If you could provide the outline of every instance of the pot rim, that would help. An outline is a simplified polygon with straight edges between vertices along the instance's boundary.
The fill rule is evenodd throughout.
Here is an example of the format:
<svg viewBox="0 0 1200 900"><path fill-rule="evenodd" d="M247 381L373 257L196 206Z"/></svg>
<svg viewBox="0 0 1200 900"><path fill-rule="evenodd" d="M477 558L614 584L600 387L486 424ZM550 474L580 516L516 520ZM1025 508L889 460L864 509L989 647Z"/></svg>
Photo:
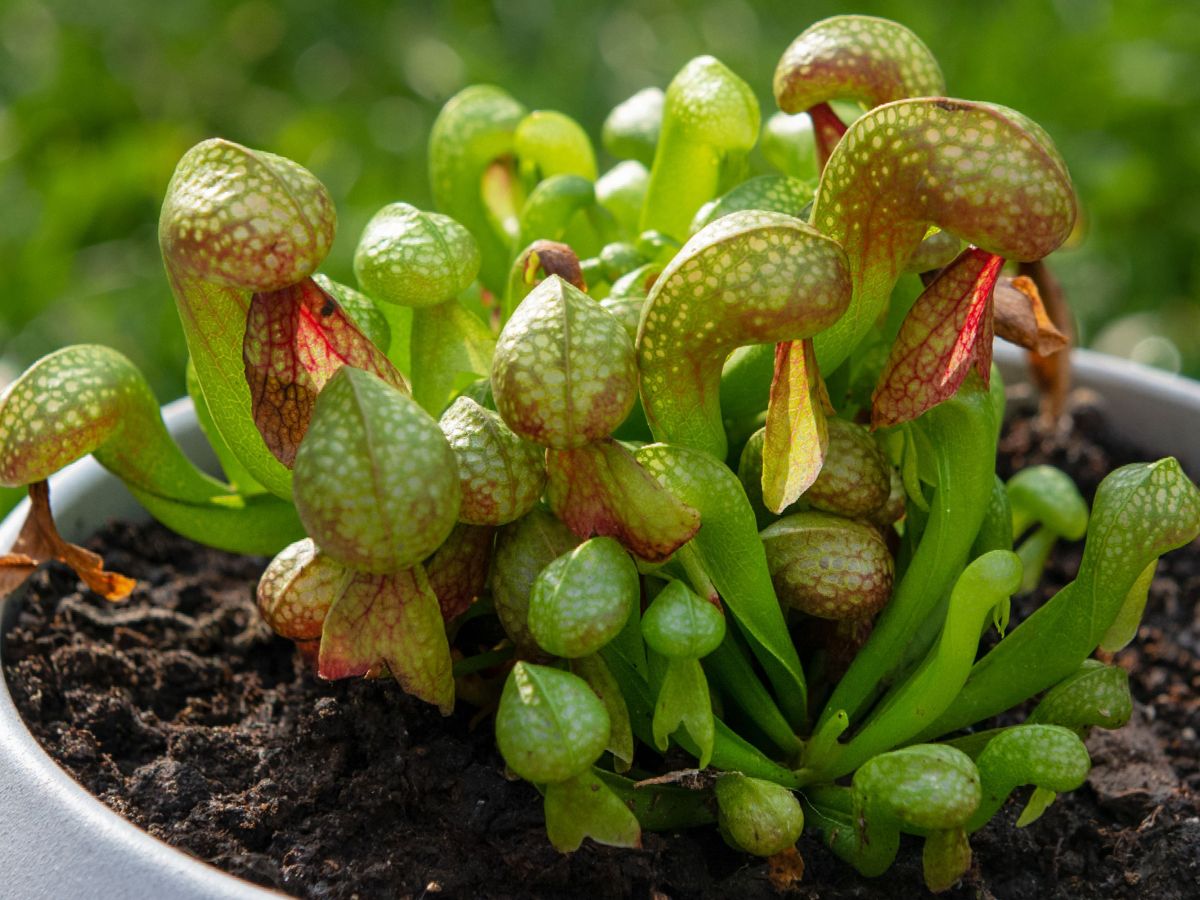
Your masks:
<svg viewBox="0 0 1200 900"><path fill-rule="evenodd" d="M19 895L97 895L111 898L165 896L187 900L206 898L249 900L282 896L224 872L150 835L112 810L81 786L39 746L16 710L0 668L0 846L5 846L5 887ZM1124 429L1148 445L1171 447L1189 474L1200 472L1200 383L1128 361L1085 350L1072 353L1073 382L1102 394ZM96 528L99 508L105 516L148 517L119 482L89 457L73 464L51 478L51 498L61 530L68 539L81 539ZM162 408L169 432L200 465L216 472L216 461L197 424L191 400L185 397ZM1024 381L1023 350L998 340L994 357L1007 381ZM25 499L0 524L0 548L7 549L15 539L29 504ZM0 598L0 635L13 626L19 607Z"/></svg>

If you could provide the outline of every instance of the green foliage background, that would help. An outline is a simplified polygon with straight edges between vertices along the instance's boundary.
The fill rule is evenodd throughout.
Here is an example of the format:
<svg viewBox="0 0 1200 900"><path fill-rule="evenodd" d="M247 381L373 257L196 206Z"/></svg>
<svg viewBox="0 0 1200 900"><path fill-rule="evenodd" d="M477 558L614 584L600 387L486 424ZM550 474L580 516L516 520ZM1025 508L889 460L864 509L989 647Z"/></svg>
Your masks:
<svg viewBox="0 0 1200 900"><path fill-rule="evenodd" d="M375 208L398 198L429 206L424 150L429 128L442 101L474 80L499 83L532 108L558 108L575 115L595 137L608 109L641 86L666 84L686 59L706 51L720 57L757 89L765 114L774 109L769 87L775 63L789 41L815 19L843 11L896 17L921 35L941 61L952 95L1003 103L1029 114L1053 135L1076 178L1087 220L1081 244L1054 257L1088 344L1200 375L1200 4L1163 0L1012 0L974 3L867 0L857 4L787 0L653 0L624 4L522 0L435 3L238 0L4 0L0 5L0 363L10 376L47 350L77 340L110 343L142 364L162 398L181 393L184 346L156 247L156 218L164 189L178 156L203 137L218 135L295 158L329 185L340 212L339 235L326 271L347 281L357 234Z"/></svg>

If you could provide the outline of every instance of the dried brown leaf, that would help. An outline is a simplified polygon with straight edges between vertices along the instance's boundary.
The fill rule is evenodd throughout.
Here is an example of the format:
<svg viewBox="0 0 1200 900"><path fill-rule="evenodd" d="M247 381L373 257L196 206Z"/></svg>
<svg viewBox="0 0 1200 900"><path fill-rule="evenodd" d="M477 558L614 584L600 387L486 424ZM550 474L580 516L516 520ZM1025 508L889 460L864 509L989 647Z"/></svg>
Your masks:
<svg viewBox="0 0 1200 900"><path fill-rule="evenodd" d="M1069 342L1067 336L1060 331L1050 319L1035 282L1026 276L1002 276L997 283L994 294L995 331L998 336L1044 357L1052 355L1067 347Z"/></svg>
<svg viewBox="0 0 1200 900"><path fill-rule="evenodd" d="M136 581L118 573L105 570L102 558L94 553L64 540L58 532L50 510L48 482L42 481L29 486L31 508L20 533L10 552L0 557L0 597L21 584L38 565L51 559L56 559L69 565L91 590L110 601L126 599L136 585Z"/></svg>
<svg viewBox="0 0 1200 900"><path fill-rule="evenodd" d="M527 284L534 285L550 275L557 275L583 292L588 290L577 255L568 244L544 239L536 241L527 248L524 255L524 277Z"/></svg>

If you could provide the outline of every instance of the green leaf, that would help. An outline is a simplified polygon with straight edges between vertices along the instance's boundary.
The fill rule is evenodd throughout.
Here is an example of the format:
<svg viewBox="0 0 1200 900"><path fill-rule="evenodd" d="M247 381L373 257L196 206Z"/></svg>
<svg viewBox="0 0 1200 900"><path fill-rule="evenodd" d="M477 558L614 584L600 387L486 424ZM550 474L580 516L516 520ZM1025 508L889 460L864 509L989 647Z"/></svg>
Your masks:
<svg viewBox="0 0 1200 900"><path fill-rule="evenodd" d="M291 504L270 495L243 496L197 469L170 437L162 420L157 401L139 370L123 354L99 345L76 345L51 353L34 364L0 395L0 484L19 486L40 481L87 453L124 482L132 494L156 519L184 536L234 553L271 554L304 535Z"/></svg>
<svg viewBox="0 0 1200 900"><path fill-rule="evenodd" d="M563 240L576 215L596 208L596 198L592 180L577 175L561 174L554 175L539 183L529 196L520 212L518 230L513 240L512 253L514 257L523 249L538 239L557 241ZM572 246L581 256L595 252L600 247ZM505 308L505 316L511 315L513 309Z"/></svg>
<svg viewBox="0 0 1200 900"><path fill-rule="evenodd" d="M1013 550L1012 512L1004 482L996 475L985 515L969 555L973 559L993 549Z"/></svg>
<svg viewBox="0 0 1200 900"><path fill-rule="evenodd" d="M744 81L712 56L699 56L687 63L671 82L664 97L662 126L653 163L650 182L640 224L640 231L658 230L680 240L687 235L691 220L699 207L719 192L722 162L732 155L745 155L755 145L760 124L759 107L753 91Z"/></svg>
<svg viewBox="0 0 1200 900"><path fill-rule="evenodd" d="M552 845L561 852L568 853L578 849L585 837L589 837L598 843L616 847L637 848L641 847L641 828L633 811L590 769L565 781L550 784L546 787L544 805L547 833Z"/></svg>
<svg viewBox="0 0 1200 900"><path fill-rule="evenodd" d="M608 295L600 301L601 305L620 322L632 341L636 341L643 308L650 289L661 273L662 267L656 263L648 263L638 267L623 275L613 283Z"/></svg>
<svg viewBox="0 0 1200 900"><path fill-rule="evenodd" d="M872 855L870 870L858 864L859 871L868 877L882 873L895 857L901 832L927 837L946 830L964 827L979 805L981 797L980 776L973 762L962 752L946 745L915 745L874 757L856 771L852 783L851 796L859 846L870 847Z"/></svg>
<svg viewBox="0 0 1200 900"><path fill-rule="evenodd" d="M787 113L799 113L834 99L854 100L871 107L908 97L937 96L945 93L945 83L937 62L926 45L907 27L886 19L857 15L842 15L823 19L802 32L786 49L777 66L774 77L774 93L780 108Z"/></svg>
<svg viewBox="0 0 1200 900"><path fill-rule="evenodd" d="M815 227L844 246L855 289L846 315L815 340L821 370L829 376L849 355L883 313L898 276L932 224L1005 259L1037 260L1055 250L1071 232L1076 214L1075 196L1064 163L1043 130L1020 114L999 106L926 96L879 105L850 126L825 168L811 220Z"/></svg>
<svg viewBox="0 0 1200 900"><path fill-rule="evenodd" d="M1064 471L1048 465L1026 467L1011 477L1005 487L1012 513L1012 529L1014 536L1019 536L1036 523L1046 525L1052 534L1073 541L1083 538L1087 531L1088 507L1073 480Z"/></svg>
<svg viewBox="0 0 1200 900"><path fill-rule="evenodd" d="M634 454L640 463L670 491L700 512L703 526L687 546L693 548L725 604L746 637L757 660L764 667L779 702L794 729L803 724L806 710L806 689L803 671L773 588L753 512L736 476L722 463L703 452L666 444L653 444L640 449Z"/></svg>
<svg viewBox="0 0 1200 900"><path fill-rule="evenodd" d="M748 209L780 212L804 220L807 208L812 204L816 188L815 180L802 180L785 176L765 175L748 179L720 197L699 209L688 234L693 234L717 219L735 212Z"/></svg>
<svg viewBox="0 0 1200 900"><path fill-rule="evenodd" d="M790 115L780 111L770 116L764 124L759 144L763 156L770 165L783 174L802 181L816 180L819 174L816 165L813 128L810 117L804 114Z"/></svg>
<svg viewBox="0 0 1200 900"><path fill-rule="evenodd" d="M311 173L287 159L215 138L196 145L180 160L168 188L159 223L159 240L192 360L217 427L228 445L257 481L279 497L291 497L291 474L266 447L250 415L251 403L242 360L242 345L251 294L282 289L312 275L332 245L336 222L332 201L325 188Z"/></svg>
<svg viewBox="0 0 1200 900"><path fill-rule="evenodd" d="M936 488L930 505L930 516L914 553L869 638L827 703L818 726L843 709L855 721L868 704L908 666L913 665L924 655L928 645L917 639L921 627L935 612L961 572L986 511L994 482L995 430L991 397L974 378L954 397L932 408L914 423L916 429L906 429L905 471L917 478L918 456L925 457L921 467L935 470ZM918 454L914 436L921 436L921 448Z"/></svg>
<svg viewBox="0 0 1200 900"><path fill-rule="evenodd" d="M1053 803L1057 797L1057 792L1037 786L1031 796L1015 824L1017 828L1026 827L1036 821Z"/></svg>
<svg viewBox="0 0 1200 900"><path fill-rule="evenodd" d="M217 457L226 480L242 497L265 493L265 490L253 477L228 446L214 422L190 356L186 365L185 377L186 389L193 402L198 423L206 439Z"/></svg>
<svg viewBox="0 0 1200 900"><path fill-rule="evenodd" d="M514 148L523 171L533 182L561 174L578 175L593 182L597 176L595 154L586 131L571 117L553 110L535 110L524 117L519 123L514 134Z"/></svg>
<svg viewBox="0 0 1200 900"><path fill-rule="evenodd" d="M970 833L984 826L1000 808L1013 790L1022 785L1033 784L1040 790L1054 793L1074 790L1083 784L1091 768L1091 761L1082 741L1072 730L1055 725L1027 724L1004 729L990 741L976 760L982 787L982 798L979 807L965 827ZM1031 822L1046 806L1037 807L1032 801L1026 812L1033 817L1026 821Z"/></svg>
<svg viewBox="0 0 1200 900"><path fill-rule="evenodd" d="M508 271L512 235L496 220L503 217L503 211L489 206L481 188L491 167L498 166L506 174L506 161L514 153L514 132L527 110L501 88L489 85L472 85L459 92L445 104L434 123L429 139L429 173L431 190L436 207L466 226L478 242L482 259L480 278L493 293L502 292ZM510 207L520 208L510 186L504 199Z"/></svg>
<svg viewBox="0 0 1200 900"><path fill-rule="evenodd" d="M712 757L715 728L707 680L697 659L671 659L668 663L655 706L653 721L654 744L663 752L668 748L668 737L682 725L698 749L698 764L701 769L707 767Z"/></svg>
<svg viewBox="0 0 1200 900"><path fill-rule="evenodd" d="M921 732L923 726L937 718L954 700L970 672L985 620L992 610L1015 592L1020 585L1021 567L1019 559L1011 551L997 550L981 556L966 567L954 585L943 627L936 643L916 671L886 695L850 742L831 753L832 760L805 760L822 777L831 779L850 772L877 754L905 743Z"/></svg>
<svg viewBox="0 0 1200 900"><path fill-rule="evenodd" d="M968 681L955 703L922 735L941 734L994 715L1071 675L1099 644L1116 619L1133 585L1151 562L1164 553L1188 543L1200 533L1200 492L1171 457L1154 463L1127 465L1106 476L1096 494L1084 552L1077 578L1022 623L975 665Z"/></svg>
<svg viewBox="0 0 1200 900"><path fill-rule="evenodd" d="M525 779L537 784L563 782L588 770L604 750L609 740L610 719L603 703L581 678L558 669L518 662L511 671L505 684L496 716L496 735L499 748L509 768Z"/></svg>
<svg viewBox="0 0 1200 900"><path fill-rule="evenodd" d="M935 893L947 890L966 874L970 868L972 853L966 831L960 827L931 833L925 840L922 857L924 882L929 890Z"/></svg>
<svg viewBox="0 0 1200 900"><path fill-rule="evenodd" d="M617 158L637 161L649 167L653 162L662 125L665 94L659 87L648 87L637 92L613 108L606 118L602 128L602 140L605 151Z"/></svg>
<svg viewBox="0 0 1200 900"><path fill-rule="evenodd" d="M636 783L613 773L594 768L594 774L615 793L635 815L644 831L669 831L713 823L715 816L708 806L710 798L706 793L672 785Z"/></svg>
<svg viewBox="0 0 1200 900"><path fill-rule="evenodd" d="M1107 665L1093 659L1086 659L1079 668L1048 691L1027 718L1028 723L1046 723L1064 726L1081 731L1094 725L1108 729L1120 728L1128 722L1132 714L1133 704L1129 683L1129 673L1119 666Z"/></svg>
<svg viewBox="0 0 1200 900"><path fill-rule="evenodd" d="M640 162L626 159L607 171L596 182L594 188L597 203L612 215L620 229L627 235L636 234L649 181L649 170Z"/></svg>

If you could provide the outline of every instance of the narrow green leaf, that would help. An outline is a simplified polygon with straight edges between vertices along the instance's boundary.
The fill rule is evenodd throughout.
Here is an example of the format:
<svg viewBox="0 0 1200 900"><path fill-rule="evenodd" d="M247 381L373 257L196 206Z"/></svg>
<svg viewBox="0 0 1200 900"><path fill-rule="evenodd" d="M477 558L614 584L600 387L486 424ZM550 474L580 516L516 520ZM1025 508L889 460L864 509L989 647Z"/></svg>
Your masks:
<svg viewBox="0 0 1200 900"><path fill-rule="evenodd" d="M755 145L760 125L759 107L751 87L712 56L699 56L687 63L671 82L664 97L661 129L651 171L650 182L640 224L640 231L657 230L678 239L685 237L692 219L699 207L717 194L720 188L722 162L730 155L745 155Z"/></svg>
<svg viewBox="0 0 1200 900"><path fill-rule="evenodd" d="M633 811L590 769L568 780L547 785L544 800L547 834L553 846L561 852L568 853L577 850L586 836L598 843L616 847L637 848L641 846L641 828Z"/></svg>
<svg viewBox="0 0 1200 900"><path fill-rule="evenodd" d="M1076 579L1022 623L975 665L959 699L921 736L941 734L994 715L1071 675L1098 645L1119 614L1131 588L1149 564L1164 553L1188 543L1200 533L1200 492L1171 457L1154 463L1126 465L1107 476L1096 493L1082 562Z"/></svg>
<svg viewBox="0 0 1200 900"><path fill-rule="evenodd" d="M654 444L639 449L635 455L644 467L679 498L700 511L702 526L688 546L694 549L729 612L741 628L776 692L777 699L795 730L805 723L807 693L803 671L772 585L754 514L736 476L723 463L700 451L666 444Z"/></svg>

